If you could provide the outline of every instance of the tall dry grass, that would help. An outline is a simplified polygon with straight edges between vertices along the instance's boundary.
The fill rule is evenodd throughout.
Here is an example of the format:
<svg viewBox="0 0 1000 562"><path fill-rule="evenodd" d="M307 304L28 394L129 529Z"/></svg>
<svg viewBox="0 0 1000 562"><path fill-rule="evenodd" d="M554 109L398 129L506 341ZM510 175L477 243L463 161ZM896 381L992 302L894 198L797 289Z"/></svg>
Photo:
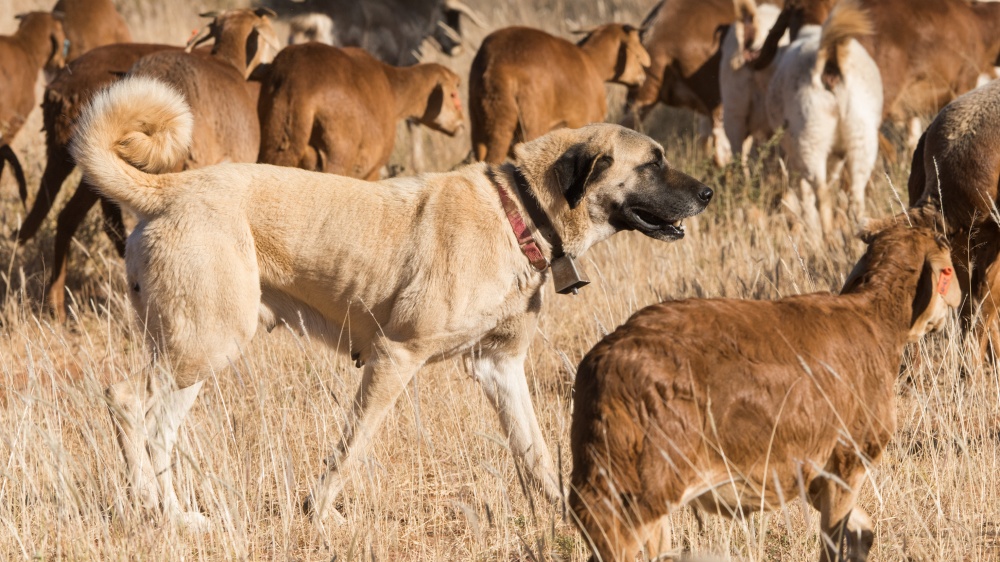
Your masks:
<svg viewBox="0 0 1000 562"><path fill-rule="evenodd" d="M9 178L0 189L0 559L144 560L286 559L290 560L584 560L587 548L559 509L536 495L526 497L492 410L475 383L453 362L423 370L394 410L342 497L347 526L316 528L299 512L299 504L336 440L361 371L309 338L281 330L257 338L230 370L209 381L189 419L176 455L178 494L215 523L208 535L186 535L133 508L124 489L125 475L102 394L108 383L138 374L148 361L123 292L123 268L92 216L77 238L69 285L74 303L68 325L54 325L40 303L50 253L53 221L24 249L8 240L22 211ZM700 297L774 298L802 292L837 289L863 249L841 216L842 234L820 244L803 235L795 222L772 208L784 182L774 159L753 167L748 179L736 170L714 170L696 148L691 115L665 110L653 118L652 134L663 142L673 163L718 189L708 213L691 222L687 239L667 245L627 232L592 250L583 261L593 281L577 298L548 294L526 368L545 437L567 475L572 382L577 362L598 339L644 305L667 298ZM898 383L899 432L862 492L861 503L873 516L877 538L872 561L1000 560L1000 380L950 327L946 334L929 337L917 347ZM751 561L812 559L818 555L817 516L792 498L784 510L730 520L708 517L701 527L687 509L674 515L675 543L696 554ZM522 22L562 33L568 25L609 20L639 21L649 1L577 3L570 1L491 3L473 2L494 26ZM195 6L135 1L123 5L137 40L181 42L199 22ZM877 170L870 188L870 215L897 213L902 205L892 186L906 185L907 165ZM423 137L432 169L448 168L465 156L468 138ZM44 150L36 127L27 127L17 142L33 189L38 185ZM39 5L25 0L0 0L0 15ZM446 63L465 74L472 53ZM406 136L395 160L406 166ZM474 45L488 31L473 32Z"/></svg>

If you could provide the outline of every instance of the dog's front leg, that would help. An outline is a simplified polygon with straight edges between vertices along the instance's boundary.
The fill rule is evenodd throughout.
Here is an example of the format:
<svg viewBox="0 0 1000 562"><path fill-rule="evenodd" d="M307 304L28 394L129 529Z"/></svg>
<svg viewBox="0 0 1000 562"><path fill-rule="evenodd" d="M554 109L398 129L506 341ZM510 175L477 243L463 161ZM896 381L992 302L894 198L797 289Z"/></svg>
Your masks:
<svg viewBox="0 0 1000 562"><path fill-rule="evenodd" d="M343 488L350 469L356 464L358 456L362 455L387 414L426 359L417 356L400 344L383 340L375 346L375 350L365 368L361 383L347 417L341 439L334 453L324 461L327 467L326 472L320 476L310 495L303 503L303 510L320 523L328 515L335 517L337 523L343 523L344 519L332 506Z"/></svg>
<svg viewBox="0 0 1000 562"><path fill-rule="evenodd" d="M515 457L551 502L557 503L562 497L551 455L542 435L531 400L523 366L526 355L509 355L496 351L474 356L472 362L473 375L480 383L488 399L498 413L503 430L508 436L510 448Z"/></svg>

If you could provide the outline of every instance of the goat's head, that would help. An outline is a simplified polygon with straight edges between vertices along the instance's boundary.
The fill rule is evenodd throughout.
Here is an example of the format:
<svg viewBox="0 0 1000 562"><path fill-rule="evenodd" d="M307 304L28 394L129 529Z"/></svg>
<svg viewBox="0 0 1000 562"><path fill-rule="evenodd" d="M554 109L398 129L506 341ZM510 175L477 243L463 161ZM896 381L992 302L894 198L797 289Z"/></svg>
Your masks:
<svg viewBox="0 0 1000 562"><path fill-rule="evenodd" d="M226 45L235 42L240 43L245 54L245 75L249 76L258 65L271 62L281 47L271 21L277 15L269 8L255 8L202 13L202 17L212 18L212 21L188 41L187 51L211 39L214 39L213 55Z"/></svg>
<svg viewBox="0 0 1000 562"><path fill-rule="evenodd" d="M15 15L16 19L20 20L18 31L37 36L46 36L49 47L43 67L48 76L65 66L68 46L62 23L64 17L62 12L55 11L51 13L45 12L32 12Z"/></svg>
<svg viewBox="0 0 1000 562"><path fill-rule="evenodd" d="M459 91L460 79L458 75L445 67L434 63L425 63L427 70L432 71L436 76L436 84L432 89L428 98L425 112L419 119L420 123L440 132L453 136L464 127L464 119Z"/></svg>
<svg viewBox="0 0 1000 562"><path fill-rule="evenodd" d="M615 49L616 60L613 77L610 81L628 86L640 86L646 79L645 69L651 65L651 59L649 54L642 44L639 29L630 25L613 23L604 25L591 29L574 31L588 34L578 43L581 47L589 44L594 45L606 45L606 48Z"/></svg>
<svg viewBox="0 0 1000 562"><path fill-rule="evenodd" d="M876 276L875 270L885 265L896 264L896 269L902 269L904 264L909 264L909 269L914 270L913 264L919 263L914 274L918 275L912 302L911 320L908 341L915 341L925 334L942 328L952 309L961 306L961 289L952 264L950 247L943 233L941 214L931 206L914 208L902 214L870 223L861 234L861 239L869 245L868 250L848 277L842 293L850 293ZM901 271L892 271L889 275L899 275Z"/></svg>

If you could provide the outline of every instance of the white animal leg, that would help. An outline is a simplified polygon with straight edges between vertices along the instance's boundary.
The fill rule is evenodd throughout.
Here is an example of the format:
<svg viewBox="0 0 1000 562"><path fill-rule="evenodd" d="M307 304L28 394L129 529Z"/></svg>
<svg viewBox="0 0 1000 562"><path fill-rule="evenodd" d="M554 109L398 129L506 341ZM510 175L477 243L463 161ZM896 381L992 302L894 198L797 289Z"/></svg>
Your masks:
<svg viewBox="0 0 1000 562"><path fill-rule="evenodd" d="M916 147L923 132L922 120L919 116L914 116L909 119L908 124L907 147L911 153Z"/></svg>
<svg viewBox="0 0 1000 562"><path fill-rule="evenodd" d="M731 143L724 128L723 113L723 109L720 105L711 115L711 136L714 143L714 162L719 167L725 167L732 159L732 146L742 146L738 143Z"/></svg>
<svg viewBox="0 0 1000 562"><path fill-rule="evenodd" d="M557 502L561 497L557 475L550 452L541 433L532 403L523 367L525 355L508 355L494 352L488 355L474 356L473 361L473 375L480 383L488 399L498 413L503 430L508 436L510 449L517 461L521 464L550 501Z"/></svg>
<svg viewBox="0 0 1000 562"><path fill-rule="evenodd" d="M161 505L164 515L172 521L184 527L202 530L207 526L209 520L196 511L184 512L178 499L173 484L172 453L178 437L180 427L195 401L203 384L202 380L183 389L153 395L153 404L147 413L145 422L148 439L148 450L152 466L155 472L161 496Z"/></svg>
<svg viewBox="0 0 1000 562"><path fill-rule="evenodd" d="M155 475L147 450L148 439L145 422L146 404L151 394L146 377L136 377L108 386L105 392L109 411L125 461L131 493L139 506L148 509L158 508L160 504Z"/></svg>
<svg viewBox="0 0 1000 562"><path fill-rule="evenodd" d="M387 414L412 378L423 364L425 359L415 357L401 345L383 339L376 344L375 351L366 366L361 383L347 417L342 436L333 454L324 461L328 469L319 477L304 505L306 511L311 512L314 520L321 521L328 515L333 515L339 524L344 519L331 507L343 488L350 469L356 464L358 457L362 455Z"/></svg>

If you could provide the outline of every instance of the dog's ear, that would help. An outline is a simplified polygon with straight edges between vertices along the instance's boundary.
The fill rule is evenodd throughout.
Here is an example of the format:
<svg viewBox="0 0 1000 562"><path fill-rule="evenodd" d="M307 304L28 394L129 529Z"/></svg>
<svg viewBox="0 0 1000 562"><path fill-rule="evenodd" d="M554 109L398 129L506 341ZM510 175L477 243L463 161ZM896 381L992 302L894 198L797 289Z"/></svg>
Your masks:
<svg viewBox="0 0 1000 562"><path fill-rule="evenodd" d="M567 201L571 209L575 209L583 199L588 184L596 179L613 164L613 158L609 155L595 151L583 143L572 145L556 162L553 167L556 182Z"/></svg>

